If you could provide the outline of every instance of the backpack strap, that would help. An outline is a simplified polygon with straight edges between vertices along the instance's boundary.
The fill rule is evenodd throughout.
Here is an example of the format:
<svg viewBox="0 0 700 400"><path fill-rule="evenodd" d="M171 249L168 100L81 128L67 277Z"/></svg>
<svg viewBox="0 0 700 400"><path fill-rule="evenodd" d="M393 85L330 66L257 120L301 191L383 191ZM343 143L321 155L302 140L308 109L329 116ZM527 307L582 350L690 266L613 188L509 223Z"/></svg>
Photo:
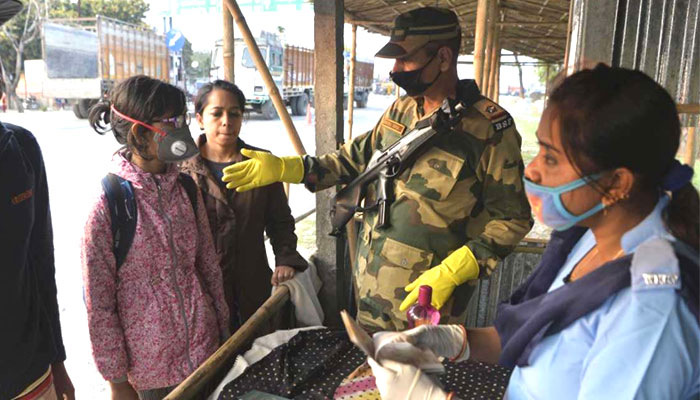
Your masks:
<svg viewBox="0 0 700 400"><path fill-rule="evenodd" d="M191 176L185 173L180 173L178 177L179 183L184 187L193 209L195 217L195 221L197 218L197 207L198 203L197 192L199 190L195 182Z"/></svg>
<svg viewBox="0 0 700 400"><path fill-rule="evenodd" d="M123 263L129 250L134 238L137 222L137 210L133 188L130 182L114 174L108 173L101 181L104 192L107 198L111 221L111 228L113 240L113 251L116 262L117 271Z"/></svg>

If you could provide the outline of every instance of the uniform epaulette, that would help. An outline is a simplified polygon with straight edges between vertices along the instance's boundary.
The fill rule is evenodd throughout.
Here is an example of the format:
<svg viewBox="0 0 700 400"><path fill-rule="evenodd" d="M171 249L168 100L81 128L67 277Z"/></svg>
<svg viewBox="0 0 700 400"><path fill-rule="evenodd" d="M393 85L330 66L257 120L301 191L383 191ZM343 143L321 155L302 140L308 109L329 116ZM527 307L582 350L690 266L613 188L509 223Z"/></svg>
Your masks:
<svg viewBox="0 0 700 400"><path fill-rule="evenodd" d="M478 112L490 121L496 132L502 131L514 125L513 119L507 111L494 102L487 98L483 98L475 103L474 106Z"/></svg>
<svg viewBox="0 0 700 400"><path fill-rule="evenodd" d="M647 241L642 244L635 250L630 269L632 291L665 288L679 289L681 285L680 277L679 262L671 242L664 238L655 238Z"/></svg>

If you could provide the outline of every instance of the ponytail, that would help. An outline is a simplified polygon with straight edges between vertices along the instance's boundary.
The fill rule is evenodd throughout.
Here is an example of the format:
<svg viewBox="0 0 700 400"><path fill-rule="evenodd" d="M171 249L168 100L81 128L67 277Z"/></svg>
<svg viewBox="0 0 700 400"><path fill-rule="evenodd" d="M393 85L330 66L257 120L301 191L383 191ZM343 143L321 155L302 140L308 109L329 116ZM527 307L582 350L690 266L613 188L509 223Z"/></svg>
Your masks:
<svg viewBox="0 0 700 400"><path fill-rule="evenodd" d="M684 186L672 192L671 200L666 210L665 222L667 227L676 238L691 246L697 251L700 246L700 197L697 191L691 182L687 182Z"/></svg>

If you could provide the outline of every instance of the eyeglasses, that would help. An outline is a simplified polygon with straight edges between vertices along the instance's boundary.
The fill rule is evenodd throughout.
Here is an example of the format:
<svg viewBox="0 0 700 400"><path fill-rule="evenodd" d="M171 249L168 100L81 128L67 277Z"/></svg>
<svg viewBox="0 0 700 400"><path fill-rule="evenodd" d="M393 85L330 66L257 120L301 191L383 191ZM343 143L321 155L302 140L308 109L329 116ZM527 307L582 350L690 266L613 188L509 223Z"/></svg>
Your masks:
<svg viewBox="0 0 700 400"><path fill-rule="evenodd" d="M120 112L112 104L110 107L112 112L124 119L133 123L143 126L148 129L157 133L161 139L168 135L167 133L156 127L132 118ZM179 116L154 121L152 122L157 122L170 123L174 124L176 128L180 128L190 123L190 118L189 114L184 114Z"/></svg>
<svg viewBox="0 0 700 400"><path fill-rule="evenodd" d="M189 126L191 121L191 117L188 113L168 118L164 118L159 120L152 120L153 124L157 122L167 124L173 124L176 128L180 128L184 126Z"/></svg>

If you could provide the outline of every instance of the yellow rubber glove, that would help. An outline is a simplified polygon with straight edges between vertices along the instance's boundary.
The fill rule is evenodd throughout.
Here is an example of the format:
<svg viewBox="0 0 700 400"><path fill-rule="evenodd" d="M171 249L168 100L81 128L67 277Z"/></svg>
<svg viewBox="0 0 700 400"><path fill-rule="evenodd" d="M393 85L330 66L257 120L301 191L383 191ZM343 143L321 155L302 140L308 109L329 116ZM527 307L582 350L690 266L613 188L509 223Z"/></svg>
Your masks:
<svg viewBox="0 0 700 400"><path fill-rule="evenodd" d="M223 169L223 174L222 181L227 183L226 187L241 192L278 182L299 183L303 180L304 168L302 157L298 156L277 157L270 153L246 149L242 149L240 153L250 159L228 166Z"/></svg>
<svg viewBox="0 0 700 400"><path fill-rule="evenodd" d="M452 253L442 261L442 263L426 271L415 280L405 287L405 291L410 292L400 306L400 310L404 311L416 302L418 298L419 288L422 285L428 285L432 287L432 299L431 303L435 308L440 309L449 299L456 287L470 280L476 279L479 274L479 266L472 252L467 246L463 246Z"/></svg>

